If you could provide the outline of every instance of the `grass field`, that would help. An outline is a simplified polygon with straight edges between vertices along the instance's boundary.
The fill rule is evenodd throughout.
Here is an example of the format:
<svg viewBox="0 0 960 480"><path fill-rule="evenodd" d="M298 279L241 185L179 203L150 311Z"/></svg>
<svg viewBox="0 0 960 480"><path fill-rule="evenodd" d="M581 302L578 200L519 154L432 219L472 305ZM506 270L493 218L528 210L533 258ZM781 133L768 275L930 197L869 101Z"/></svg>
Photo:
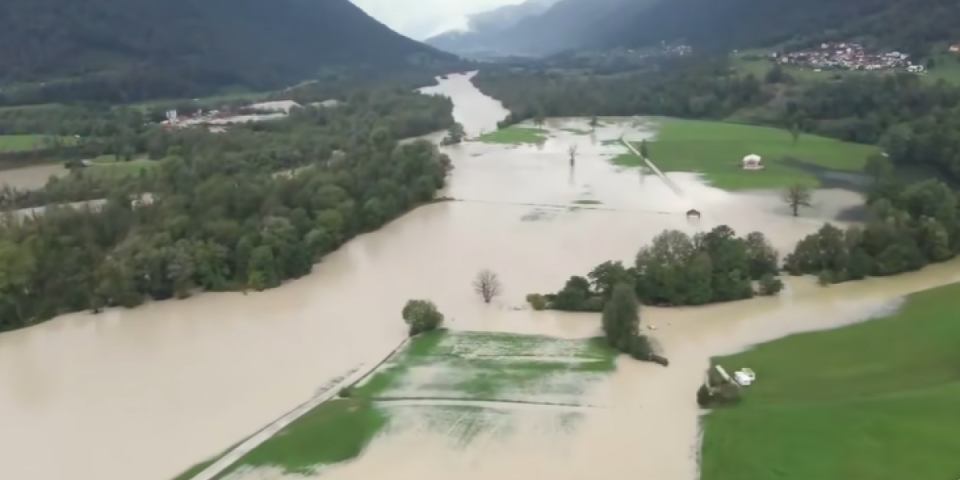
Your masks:
<svg viewBox="0 0 960 480"><path fill-rule="evenodd" d="M765 344L747 352L715 360L728 368L750 367L757 372L757 382L746 390L743 402L736 406L718 409L706 416L702 455L702 480L849 480L960 479L960 414L956 411L960 401L960 309L957 301L960 283L913 294L899 313L841 329L797 335Z"/></svg>
<svg viewBox="0 0 960 480"><path fill-rule="evenodd" d="M544 129L528 127L513 126L506 128L497 130L483 135L479 137L480 141L485 143L502 144L538 144L546 141L548 131Z"/></svg>
<svg viewBox="0 0 960 480"><path fill-rule="evenodd" d="M308 474L318 468L356 458L380 433L402 431L405 425L401 419L416 418L417 427L449 436L452 444L466 445L479 433L490 429L493 424L501 434L509 431L512 418L509 412L472 405L469 401L579 405L585 390L614 370L616 354L599 339L563 340L548 337L492 333L438 331L418 336L365 379L349 389L338 398L321 404L246 455L217 478L261 467L278 469L290 474ZM559 428L568 428L578 414L550 412ZM187 480L215 460L209 460L192 468L175 480ZM415 405L418 400L462 401L462 405Z"/></svg>
<svg viewBox="0 0 960 480"><path fill-rule="evenodd" d="M119 161L111 154L95 158L93 164L83 169L83 175L108 176L114 177L137 176L142 172L154 168L161 163L157 161L139 158L128 161Z"/></svg>
<svg viewBox="0 0 960 480"><path fill-rule="evenodd" d="M0 135L0 153L28 151L32 150L42 145L44 135Z"/></svg>
<svg viewBox="0 0 960 480"><path fill-rule="evenodd" d="M658 128L655 140L648 142L649 155L652 162L664 172L679 171L701 173L712 186L728 190L738 190L784 188L797 182L813 187L820 183L812 174L787 164L782 160L790 158L811 166L825 169L860 173L869 154L875 151L876 147L850 143L803 133L795 144L789 132L773 128L718 122L671 119L658 120ZM761 156L765 169L757 171L742 170L742 159L750 153ZM613 159L614 163L629 166L639 165L640 159L632 155L621 155Z"/></svg>

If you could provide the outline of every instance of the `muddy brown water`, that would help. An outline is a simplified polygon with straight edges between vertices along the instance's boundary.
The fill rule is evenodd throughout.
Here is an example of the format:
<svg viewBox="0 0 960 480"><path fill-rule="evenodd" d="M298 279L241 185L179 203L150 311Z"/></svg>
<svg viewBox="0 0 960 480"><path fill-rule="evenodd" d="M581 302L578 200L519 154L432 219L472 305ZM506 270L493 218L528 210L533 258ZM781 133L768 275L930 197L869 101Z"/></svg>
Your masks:
<svg viewBox="0 0 960 480"><path fill-rule="evenodd" d="M64 168L62 164L45 164L28 167L4 170L0 170L0 187L8 186L23 189L37 189L43 187L51 177L67 175L68 171Z"/></svg>
<svg viewBox="0 0 960 480"><path fill-rule="evenodd" d="M519 310L527 293L557 290L568 277L610 259L630 260L640 246L667 227L692 232L725 223L740 232L762 230L783 250L840 211L860 201L855 193L821 190L803 218L788 217L774 191L734 195L704 186L692 175L668 174L685 192L680 198L655 175L612 167L607 159L621 150L601 143L626 131L642 136L630 123L610 120L593 135L578 135L557 129L543 147L514 147L468 143L446 149L456 165L446 194L462 201L434 204L416 210L376 232L359 237L325 259L309 276L268 292L206 294L182 301L159 302L131 310L70 314L28 329L0 334L0 426L0 477L22 480L168 480L191 465L225 449L313 395L326 382L393 348L406 334L399 313L407 298L429 298L448 316L451 328L547 334L572 338L598 334L598 316ZM598 473L613 479L693 480L696 476L697 408L694 395L709 357L798 331L833 327L857 321L894 306L903 294L959 280L956 261L897 277L819 288L806 279L791 279L781 296L698 308L643 309L643 323L651 325L671 360L670 368L622 360L617 373L591 394L591 402L607 406L587 412L580 428L563 435L529 408L517 412L518 423L508 437L482 439L466 449L453 448L441 435L417 429L381 436L358 460L327 469L324 478L349 480L366 478L431 479L528 478L531 472L559 479L581 480ZM499 103L481 95L464 76L453 75L432 90L454 98L455 115L471 135L490 129L506 113ZM485 306L470 290L471 278L483 267L500 273L505 295ZM701 221L689 224L682 213L694 206L704 213ZM571 169L565 151L574 142L580 151L575 168ZM555 120L550 127L584 127L579 120ZM241 478L276 478L281 475L264 469ZM571 207L577 200L594 200L600 204Z"/></svg>

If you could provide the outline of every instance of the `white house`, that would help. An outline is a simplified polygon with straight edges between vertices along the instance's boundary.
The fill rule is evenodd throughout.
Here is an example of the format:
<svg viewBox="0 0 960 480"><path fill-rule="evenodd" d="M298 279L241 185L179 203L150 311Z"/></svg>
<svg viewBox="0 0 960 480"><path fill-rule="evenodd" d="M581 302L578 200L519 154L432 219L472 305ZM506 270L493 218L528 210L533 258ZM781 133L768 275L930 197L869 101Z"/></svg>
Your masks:
<svg viewBox="0 0 960 480"><path fill-rule="evenodd" d="M744 170L759 170L764 168L761 162L761 157L755 154L751 154L744 157L742 162L742 166Z"/></svg>

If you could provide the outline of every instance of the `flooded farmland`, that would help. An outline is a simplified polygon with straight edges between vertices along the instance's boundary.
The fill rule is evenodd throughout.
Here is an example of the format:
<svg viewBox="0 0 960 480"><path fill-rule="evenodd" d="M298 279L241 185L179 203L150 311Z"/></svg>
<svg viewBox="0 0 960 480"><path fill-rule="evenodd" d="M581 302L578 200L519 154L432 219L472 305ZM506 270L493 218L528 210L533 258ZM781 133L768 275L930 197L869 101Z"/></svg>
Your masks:
<svg viewBox="0 0 960 480"><path fill-rule="evenodd" d="M391 351L407 334L399 313L409 298L430 298L450 320L453 329L545 334L563 338L581 338L599 333L598 315L532 311L523 307L525 294L558 290L569 275L582 274L606 259L631 260L638 248L666 228L693 232L725 223L741 233L760 230L782 251L861 199L840 189L816 192L811 211L803 218L788 217L776 193L766 192L733 194L706 187L692 174L667 174L684 192L680 196L653 173L613 166L608 159L624 151L608 142L624 134L636 139L653 134L630 120L607 119L589 135L582 120L551 120L551 136L543 146L494 145L472 142L445 148L456 165L445 194L457 200L421 207L380 230L355 239L317 265L311 275L267 292L208 294L95 315L76 313L0 337L0 451L8 452L0 466L0 477L22 480L168 480L194 464L222 451L312 396L326 382ZM672 364L667 368L622 359L609 379L588 393L591 403L604 407L585 411L576 428L562 428L546 407L515 408L494 417L489 425L512 425L506 434L484 437L462 448L448 439L457 432L418 428L430 405L396 405L397 416L411 428L398 428L376 439L358 460L329 468L323 478L346 480L374 478L423 479L527 479L531 472L561 480L581 480L589 474L618 479L694 480L698 409L693 396L709 357L797 331L836 326L861 320L894 304L903 294L958 280L958 263L948 263L911 274L821 288L806 279L791 279L781 296L691 309L643 309L642 322L652 325ZM499 103L479 93L464 75L452 75L431 91L450 96L469 136L492 130L506 112ZM504 295L488 306L470 290L472 277L484 267L496 271L504 283ZM279 471L257 470L236 478L282 478ZM689 224L683 213L691 207L704 212L701 221ZM580 152L572 168L566 152L574 143Z"/></svg>

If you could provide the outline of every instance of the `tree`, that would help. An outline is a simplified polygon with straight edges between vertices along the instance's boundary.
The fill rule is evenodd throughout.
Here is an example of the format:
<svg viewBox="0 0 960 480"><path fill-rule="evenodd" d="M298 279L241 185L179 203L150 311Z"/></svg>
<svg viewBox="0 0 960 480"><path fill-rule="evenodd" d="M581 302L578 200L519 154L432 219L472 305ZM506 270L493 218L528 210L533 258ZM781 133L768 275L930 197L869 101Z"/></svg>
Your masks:
<svg viewBox="0 0 960 480"><path fill-rule="evenodd" d="M771 296L780 292L784 286L782 281L772 274L767 273L762 276L758 283L759 289L759 295L766 296Z"/></svg>
<svg viewBox="0 0 960 480"><path fill-rule="evenodd" d="M571 167L575 164L577 152L577 145L571 145L568 149L569 160Z"/></svg>
<svg viewBox="0 0 960 480"><path fill-rule="evenodd" d="M793 144L797 144L801 133L800 126L798 122L793 122L790 127L790 132Z"/></svg>
<svg viewBox="0 0 960 480"><path fill-rule="evenodd" d="M473 283L474 291L483 299L485 303L489 303L501 293L501 283L496 273L486 269L479 272L475 278Z"/></svg>
<svg viewBox="0 0 960 480"><path fill-rule="evenodd" d="M454 122L449 128L446 136L441 142L445 145L451 145L458 144L462 142L466 135L463 125L458 122Z"/></svg>
<svg viewBox="0 0 960 480"><path fill-rule="evenodd" d="M542 105L537 104L534 108L533 123L536 127L541 128L545 124L545 120L546 116Z"/></svg>
<svg viewBox="0 0 960 480"><path fill-rule="evenodd" d="M620 284L613 288L612 296L603 309L602 318L603 331L610 346L622 352L629 352L634 340L639 334L639 307L632 286L627 284Z"/></svg>
<svg viewBox="0 0 960 480"><path fill-rule="evenodd" d="M639 147L639 152L642 158L645 159L649 158L648 145L646 140L641 140Z"/></svg>
<svg viewBox="0 0 960 480"><path fill-rule="evenodd" d="M445 317L438 310L435 304L428 300L409 300L404 307L402 311L402 317L409 327L409 335L412 336L422 333L432 331L442 326Z"/></svg>
<svg viewBox="0 0 960 480"><path fill-rule="evenodd" d="M875 184L878 184L889 177L893 171L893 166L888 156L879 152L875 152L868 156L863 171L873 178Z"/></svg>
<svg viewBox="0 0 960 480"><path fill-rule="evenodd" d="M590 127L594 129L599 125L599 122L597 116L594 115L593 117L592 115L589 123Z"/></svg>
<svg viewBox="0 0 960 480"><path fill-rule="evenodd" d="M799 214L799 207L811 207L811 194L809 188L799 183L793 185L788 188L784 195L784 202L791 208L793 216L797 217Z"/></svg>

